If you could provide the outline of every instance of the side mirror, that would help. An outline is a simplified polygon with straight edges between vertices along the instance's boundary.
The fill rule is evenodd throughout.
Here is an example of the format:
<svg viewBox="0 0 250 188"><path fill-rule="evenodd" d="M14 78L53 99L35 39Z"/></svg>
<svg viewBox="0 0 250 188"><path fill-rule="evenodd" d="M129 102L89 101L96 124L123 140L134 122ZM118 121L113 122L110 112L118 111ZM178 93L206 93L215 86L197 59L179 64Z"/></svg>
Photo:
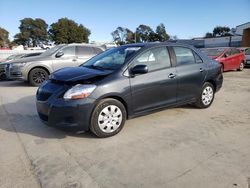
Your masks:
<svg viewBox="0 0 250 188"><path fill-rule="evenodd" d="M148 69L147 65L136 65L136 66L130 69L130 73L133 75L142 74L148 73Z"/></svg>
<svg viewBox="0 0 250 188"><path fill-rule="evenodd" d="M56 53L55 57L58 58L63 56L65 54L61 51L60 51Z"/></svg>
<svg viewBox="0 0 250 188"><path fill-rule="evenodd" d="M227 58L229 56L226 52L224 55L224 58Z"/></svg>

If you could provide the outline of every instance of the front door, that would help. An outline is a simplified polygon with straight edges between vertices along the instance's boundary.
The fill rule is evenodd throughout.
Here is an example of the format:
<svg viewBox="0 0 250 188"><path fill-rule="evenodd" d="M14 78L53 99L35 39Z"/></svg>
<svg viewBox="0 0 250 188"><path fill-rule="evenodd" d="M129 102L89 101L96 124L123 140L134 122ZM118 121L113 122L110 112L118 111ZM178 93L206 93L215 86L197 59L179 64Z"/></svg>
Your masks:
<svg viewBox="0 0 250 188"><path fill-rule="evenodd" d="M166 47L159 47L147 50L134 59L130 67L131 68L137 65L147 65L149 72L145 74L131 76L130 81L132 97L133 107L134 113L138 113L138 112L155 108L168 105L175 104L176 100L176 84L177 84L175 76L176 72L175 68L171 66L171 62L170 60L169 53Z"/></svg>
<svg viewBox="0 0 250 188"><path fill-rule="evenodd" d="M53 68L54 70L52 71L55 71L62 68L69 67L74 67L78 66L77 60L75 52L75 46L68 46L64 48L59 51L63 52L63 55L59 57L56 57L56 54L53 60Z"/></svg>

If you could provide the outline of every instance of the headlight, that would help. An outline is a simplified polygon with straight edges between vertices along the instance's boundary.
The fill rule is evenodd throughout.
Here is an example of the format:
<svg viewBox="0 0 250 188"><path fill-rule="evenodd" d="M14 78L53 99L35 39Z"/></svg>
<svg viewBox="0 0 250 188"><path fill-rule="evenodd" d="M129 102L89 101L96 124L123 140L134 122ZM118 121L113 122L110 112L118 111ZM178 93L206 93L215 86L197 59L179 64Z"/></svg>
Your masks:
<svg viewBox="0 0 250 188"><path fill-rule="evenodd" d="M82 99L87 97L93 92L96 87L96 85L92 85L92 84L85 85L77 84L66 92L63 97L65 99Z"/></svg>

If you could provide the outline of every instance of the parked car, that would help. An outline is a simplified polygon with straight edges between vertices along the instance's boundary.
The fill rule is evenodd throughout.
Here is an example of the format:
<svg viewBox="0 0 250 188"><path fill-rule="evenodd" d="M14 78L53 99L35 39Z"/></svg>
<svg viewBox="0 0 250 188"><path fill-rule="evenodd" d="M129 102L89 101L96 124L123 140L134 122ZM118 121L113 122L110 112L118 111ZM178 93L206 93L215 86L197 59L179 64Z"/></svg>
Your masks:
<svg viewBox="0 0 250 188"><path fill-rule="evenodd" d="M94 57L81 66L72 68L65 68L54 72L49 79L42 84L37 91L36 98L37 111L40 119L50 126L68 127L75 127L79 130L90 130L99 137L106 137L116 135L123 127L126 119L145 114L158 109L192 103L201 108L208 108L213 102L215 93L221 88L223 80L222 74L220 70L221 66L218 62L211 59L193 47L185 44L169 43L142 43L140 44L132 44L110 49Z"/></svg>
<svg viewBox="0 0 250 188"><path fill-rule="evenodd" d="M0 63L0 80L6 80L5 66L7 64L5 63L12 62L10 61L18 59L23 58L37 56L41 54L41 52L36 52L36 53L20 54L16 54L8 56L8 57L1 62Z"/></svg>
<svg viewBox="0 0 250 188"><path fill-rule="evenodd" d="M242 47L238 48L240 50L244 53L246 58L246 62L245 66L249 67L250 65L250 47Z"/></svg>
<svg viewBox="0 0 250 188"><path fill-rule="evenodd" d="M222 72L225 71L233 70L238 69L236 70L242 71L244 68L246 60L245 58L245 54L241 51L238 49L230 47L223 47L219 48L208 48L201 50L211 58L221 63L222 65L221 70Z"/></svg>
<svg viewBox="0 0 250 188"><path fill-rule="evenodd" d="M29 81L30 84L34 86L38 86L49 77L50 74L56 70L66 67L73 67L78 66L97 54L103 51L102 48L95 46L83 44L61 44L43 52L42 54L36 57L31 57L18 59L5 64L5 68L6 74L9 79L16 80L20 80Z"/></svg>
<svg viewBox="0 0 250 188"><path fill-rule="evenodd" d="M250 48L248 48L245 52L246 62L246 66L250 66Z"/></svg>

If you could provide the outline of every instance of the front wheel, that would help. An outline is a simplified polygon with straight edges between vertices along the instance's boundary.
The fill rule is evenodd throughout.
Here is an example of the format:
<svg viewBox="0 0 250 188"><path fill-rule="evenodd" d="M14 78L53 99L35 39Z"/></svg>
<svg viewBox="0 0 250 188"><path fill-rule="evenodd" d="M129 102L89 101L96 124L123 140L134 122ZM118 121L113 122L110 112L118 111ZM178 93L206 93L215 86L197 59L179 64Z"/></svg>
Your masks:
<svg viewBox="0 0 250 188"><path fill-rule="evenodd" d="M198 108L208 108L212 103L214 99L214 95L215 91L214 87L211 83L207 82L203 85L200 95L199 95L197 100L196 105Z"/></svg>
<svg viewBox="0 0 250 188"><path fill-rule="evenodd" d="M126 120L126 110L123 104L117 100L109 98L108 99L104 99L99 102L95 108L92 114L91 120L90 129L96 136L103 138L112 136L120 132L124 125Z"/></svg>
<svg viewBox="0 0 250 188"><path fill-rule="evenodd" d="M238 69L236 70L240 71L243 71L244 67L244 63L242 61Z"/></svg>
<svg viewBox="0 0 250 188"><path fill-rule="evenodd" d="M34 86L38 86L42 84L42 82L43 82L48 79L49 75L47 71L45 69L41 68L35 68L31 70L29 74L29 83Z"/></svg>

